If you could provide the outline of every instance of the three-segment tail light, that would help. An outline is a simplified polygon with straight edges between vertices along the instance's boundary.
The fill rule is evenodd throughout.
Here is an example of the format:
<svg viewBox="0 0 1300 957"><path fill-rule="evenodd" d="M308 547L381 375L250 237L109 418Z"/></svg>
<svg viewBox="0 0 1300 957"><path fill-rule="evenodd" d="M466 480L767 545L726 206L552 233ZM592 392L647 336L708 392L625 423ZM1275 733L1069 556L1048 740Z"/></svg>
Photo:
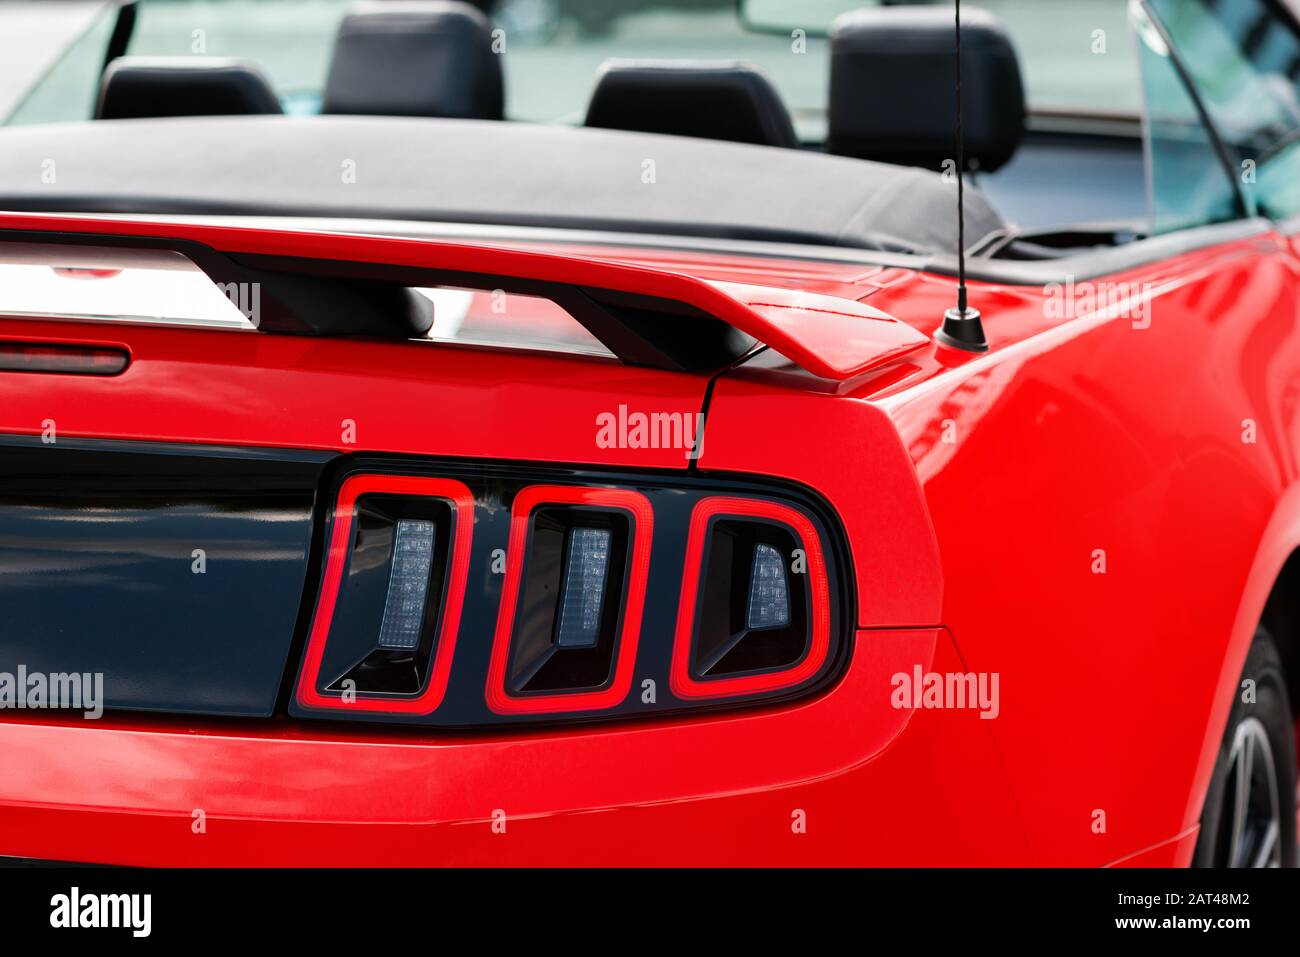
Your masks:
<svg viewBox="0 0 1300 957"><path fill-rule="evenodd" d="M631 478L615 487L544 475L508 480L466 472L458 476L351 474L340 485L327 535L322 577L294 700L296 713L466 726L627 716L784 698L809 691L832 678L852 625L842 591L836 530L816 503L719 490L699 481L683 486Z"/></svg>

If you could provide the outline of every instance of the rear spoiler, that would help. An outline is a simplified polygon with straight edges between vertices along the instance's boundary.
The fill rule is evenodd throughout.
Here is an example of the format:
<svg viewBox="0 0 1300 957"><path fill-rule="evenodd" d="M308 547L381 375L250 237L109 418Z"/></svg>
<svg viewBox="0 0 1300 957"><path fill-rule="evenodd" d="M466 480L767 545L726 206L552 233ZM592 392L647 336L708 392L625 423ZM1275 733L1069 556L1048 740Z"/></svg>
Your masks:
<svg viewBox="0 0 1300 957"><path fill-rule="evenodd" d="M559 303L624 363L678 371L712 371L738 360L761 342L817 377L847 380L927 345L929 338L895 318L855 301L779 288L703 280L670 270L554 253L451 242L254 228L5 213L0 214L0 242L86 245L181 252L223 289L230 283L260 283L261 311L257 327L264 332L311 335L414 336L427 331L428 319L412 307L411 287L444 285L542 296Z"/></svg>

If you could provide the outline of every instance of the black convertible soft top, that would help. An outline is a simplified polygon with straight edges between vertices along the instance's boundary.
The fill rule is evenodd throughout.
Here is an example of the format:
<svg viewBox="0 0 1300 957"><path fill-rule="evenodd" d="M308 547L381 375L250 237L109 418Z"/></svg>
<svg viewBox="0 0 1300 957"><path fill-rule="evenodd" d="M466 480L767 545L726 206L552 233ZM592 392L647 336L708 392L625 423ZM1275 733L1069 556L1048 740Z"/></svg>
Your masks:
<svg viewBox="0 0 1300 957"><path fill-rule="evenodd" d="M647 134L505 122L411 118L255 116L103 121L0 129L0 210L60 212L348 217L613 231L839 246L888 252L955 253L956 189L932 172L804 151ZM1004 225L976 189L966 189L967 235L971 245Z"/></svg>

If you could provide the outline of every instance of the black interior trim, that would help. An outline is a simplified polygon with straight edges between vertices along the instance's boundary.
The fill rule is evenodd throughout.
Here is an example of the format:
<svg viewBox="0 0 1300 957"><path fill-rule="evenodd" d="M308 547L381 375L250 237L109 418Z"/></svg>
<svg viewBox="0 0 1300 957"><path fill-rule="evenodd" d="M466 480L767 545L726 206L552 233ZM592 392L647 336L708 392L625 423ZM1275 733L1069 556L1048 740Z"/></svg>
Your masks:
<svg viewBox="0 0 1300 957"><path fill-rule="evenodd" d="M95 120L112 120L202 115L260 115L282 113L281 104L261 71L251 62L234 58L205 56L171 57L123 56L111 62L102 77L95 113Z"/></svg>
<svg viewBox="0 0 1300 957"><path fill-rule="evenodd" d="M470 117L500 121L504 116L504 87L500 57L495 51L490 21L479 9L456 0L408 0L402 3L354 3L338 27L322 96L322 114Z"/></svg>
<svg viewBox="0 0 1300 957"><path fill-rule="evenodd" d="M942 6L903 5L899 6L867 6L843 13L834 20L831 30L827 150L831 153L939 170L953 161L953 132L958 113L953 91L958 78L954 66L954 23L951 10ZM964 169L995 171L1014 155L1025 132L1025 100L1018 59L1010 37L994 15L975 6L961 20L963 82L956 86L961 92Z"/></svg>
<svg viewBox="0 0 1300 957"><path fill-rule="evenodd" d="M131 39L133 35L138 12L135 0L121 4L118 9L114 22L114 26L107 45L104 59L100 72L101 78L107 71L110 64L116 59L126 54Z"/></svg>
<svg viewBox="0 0 1300 957"><path fill-rule="evenodd" d="M689 136L794 149L800 146L788 109L766 73L753 64L737 60L611 59L603 63L588 105L585 123L587 127Z"/></svg>
<svg viewBox="0 0 1300 957"><path fill-rule="evenodd" d="M1274 224L1267 219L1255 217L1210 225L1141 239L1120 246L1040 261L1021 261L967 258L966 269L968 277L982 281L1031 286L1074 279L1091 279L1113 274L1194 250L1252 237L1263 237L1276 232ZM957 260L955 256L929 257L921 269L938 275L957 276Z"/></svg>

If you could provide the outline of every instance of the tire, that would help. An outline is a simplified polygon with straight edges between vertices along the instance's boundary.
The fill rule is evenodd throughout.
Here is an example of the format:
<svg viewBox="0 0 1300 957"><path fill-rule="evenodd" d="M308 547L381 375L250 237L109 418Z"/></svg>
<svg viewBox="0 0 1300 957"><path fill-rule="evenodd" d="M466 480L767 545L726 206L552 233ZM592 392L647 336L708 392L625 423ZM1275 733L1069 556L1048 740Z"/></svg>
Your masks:
<svg viewBox="0 0 1300 957"><path fill-rule="evenodd" d="M1200 831L1192 862L1196 867L1295 867L1297 862L1296 831L1296 771L1294 726L1281 661L1272 637L1262 627L1257 632L1235 691L1233 705L1203 807ZM1255 700L1248 704L1243 684L1248 680L1254 681Z"/></svg>

